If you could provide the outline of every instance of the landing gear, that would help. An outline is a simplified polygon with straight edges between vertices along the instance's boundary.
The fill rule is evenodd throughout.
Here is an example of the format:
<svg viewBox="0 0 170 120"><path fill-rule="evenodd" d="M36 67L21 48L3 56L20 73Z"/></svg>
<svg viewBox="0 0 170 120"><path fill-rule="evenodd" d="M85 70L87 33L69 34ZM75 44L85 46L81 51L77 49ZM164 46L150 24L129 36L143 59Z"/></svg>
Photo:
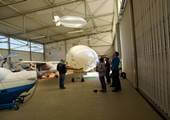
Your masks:
<svg viewBox="0 0 170 120"><path fill-rule="evenodd" d="M75 82L75 80L76 79L72 78L72 82Z"/></svg>
<svg viewBox="0 0 170 120"><path fill-rule="evenodd" d="M85 81L83 77L81 80L81 82L84 82Z"/></svg>
<svg viewBox="0 0 170 120"><path fill-rule="evenodd" d="M84 73L85 72L74 71L73 74L73 76L71 80L73 82L75 82L75 80L78 81L84 82L85 81L83 77Z"/></svg>
<svg viewBox="0 0 170 120"><path fill-rule="evenodd" d="M81 82L84 82L85 81L84 78L81 78ZM74 82L75 82L75 78L72 78L71 81Z"/></svg>
<svg viewBox="0 0 170 120"><path fill-rule="evenodd" d="M17 101L16 101L13 106L13 109L17 111L18 109L19 111L19 104L21 104Z"/></svg>
<svg viewBox="0 0 170 120"><path fill-rule="evenodd" d="M23 98L22 96L18 98L19 102L19 103L23 104L24 102L24 96Z"/></svg>
<svg viewBox="0 0 170 120"><path fill-rule="evenodd" d="M15 100L13 102L12 108L17 111L18 109L19 111L19 105L24 103L24 98L27 96L21 96L19 97Z"/></svg>

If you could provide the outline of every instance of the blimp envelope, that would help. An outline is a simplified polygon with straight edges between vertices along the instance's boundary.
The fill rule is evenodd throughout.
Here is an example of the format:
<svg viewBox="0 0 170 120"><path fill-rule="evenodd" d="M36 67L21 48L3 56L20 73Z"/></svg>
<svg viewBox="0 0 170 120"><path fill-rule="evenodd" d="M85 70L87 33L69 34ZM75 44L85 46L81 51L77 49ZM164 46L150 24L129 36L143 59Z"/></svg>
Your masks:
<svg viewBox="0 0 170 120"><path fill-rule="evenodd" d="M98 61L98 56L95 51L87 46L82 45L78 45L73 47L68 51L66 58L66 61L70 67L77 69L83 69L83 71L87 71L86 72L91 70L96 67L96 65Z"/></svg>

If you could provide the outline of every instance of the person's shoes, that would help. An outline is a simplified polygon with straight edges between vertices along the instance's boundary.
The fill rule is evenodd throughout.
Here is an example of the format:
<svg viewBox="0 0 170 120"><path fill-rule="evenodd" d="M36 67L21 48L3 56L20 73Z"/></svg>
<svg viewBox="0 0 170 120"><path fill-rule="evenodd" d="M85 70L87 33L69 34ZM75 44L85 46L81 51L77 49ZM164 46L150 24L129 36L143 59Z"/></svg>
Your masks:
<svg viewBox="0 0 170 120"><path fill-rule="evenodd" d="M118 92L116 89L114 90L111 91L113 92Z"/></svg>
<svg viewBox="0 0 170 120"><path fill-rule="evenodd" d="M107 92L107 90L103 89L101 90L99 91L101 92Z"/></svg>
<svg viewBox="0 0 170 120"><path fill-rule="evenodd" d="M113 89L112 92L117 92L121 91L121 89Z"/></svg>
<svg viewBox="0 0 170 120"><path fill-rule="evenodd" d="M92 91L96 93L99 91L96 89L94 90Z"/></svg>
<svg viewBox="0 0 170 120"><path fill-rule="evenodd" d="M112 83L108 82L107 84L110 85Z"/></svg>
<svg viewBox="0 0 170 120"><path fill-rule="evenodd" d="M60 89L66 89L66 87L60 87Z"/></svg>

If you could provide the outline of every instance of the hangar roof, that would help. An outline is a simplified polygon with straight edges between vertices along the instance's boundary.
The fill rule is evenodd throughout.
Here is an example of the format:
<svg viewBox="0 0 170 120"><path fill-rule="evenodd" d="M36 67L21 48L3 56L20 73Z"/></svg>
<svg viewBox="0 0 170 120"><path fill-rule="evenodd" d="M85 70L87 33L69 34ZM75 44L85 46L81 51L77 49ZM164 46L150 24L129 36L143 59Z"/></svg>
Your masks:
<svg viewBox="0 0 170 120"><path fill-rule="evenodd" d="M79 37L92 35L107 32L111 32L112 28L114 14L113 11L113 0L0 0L0 32L1 34L24 40L29 40L34 42L45 43L50 43ZM60 16L80 16L86 19L88 23L84 28L80 29L67 28L63 26L56 26L54 20L54 15ZM80 30L83 32L75 32Z"/></svg>

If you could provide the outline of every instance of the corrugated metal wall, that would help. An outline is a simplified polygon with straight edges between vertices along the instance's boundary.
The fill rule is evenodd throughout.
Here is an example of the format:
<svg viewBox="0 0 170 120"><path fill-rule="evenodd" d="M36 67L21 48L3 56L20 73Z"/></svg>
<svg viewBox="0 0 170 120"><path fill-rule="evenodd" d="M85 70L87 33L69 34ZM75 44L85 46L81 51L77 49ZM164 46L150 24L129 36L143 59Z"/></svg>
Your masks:
<svg viewBox="0 0 170 120"><path fill-rule="evenodd" d="M132 0L134 13L134 24L135 36L137 52L137 56L138 76L139 89L145 93L152 101L155 105L170 116L170 41L169 36L170 18L169 20L170 14L170 10L167 5L170 5L170 0ZM122 48L122 52L124 64L125 69L128 74L128 77L130 77L132 71L133 63L133 52L131 52L131 48L133 45L131 34L133 26L130 22L132 13L129 10L129 0L128 1L127 6L123 17L121 23L121 32Z"/></svg>
<svg viewBox="0 0 170 120"><path fill-rule="evenodd" d="M159 106L164 112L168 113L169 106L168 105L170 101L170 99L168 99L168 90L170 86L168 86L168 79L170 79L169 75L168 74L169 67L168 66L168 60L169 38L168 24L167 9L167 1L165 0L149 0L137 1L133 0L134 10L135 29L136 33L137 53L138 64L139 82L139 88L149 96L155 104Z"/></svg>
<svg viewBox="0 0 170 120"><path fill-rule="evenodd" d="M121 41L122 55L122 65L123 71L127 73L128 79L133 85L135 88L136 84L134 72L134 67L135 69L134 62L134 53L133 48L134 48L133 44L132 29L132 25L130 11L130 4L128 3L122 19L120 22L120 37Z"/></svg>

